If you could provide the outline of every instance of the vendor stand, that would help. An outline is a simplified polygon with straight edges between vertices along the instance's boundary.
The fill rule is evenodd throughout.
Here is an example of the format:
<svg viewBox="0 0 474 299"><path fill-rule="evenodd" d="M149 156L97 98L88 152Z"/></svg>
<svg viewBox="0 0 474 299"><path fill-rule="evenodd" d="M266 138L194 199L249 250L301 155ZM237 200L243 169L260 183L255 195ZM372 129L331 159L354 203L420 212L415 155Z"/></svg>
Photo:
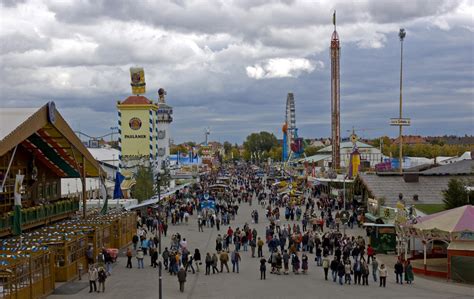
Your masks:
<svg viewBox="0 0 474 299"><path fill-rule="evenodd" d="M14 299L30 299L43 298L53 292L54 288L53 254L45 247L28 246L14 247L9 247L8 244L3 244L0 251L0 294L1 298Z"/></svg>
<svg viewBox="0 0 474 299"><path fill-rule="evenodd" d="M428 275L439 276L468 283L474 283L474 276L472 273L474 262L474 205L466 205L460 207L417 218L406 223L400 227L400 231L407 237L418 238L422 240L423 248L423 260L422 269L417 269L414 265L414 272ZM432 269L428 269L429 265L428 260L428 246L436 241L441 241L447 243L447 257L443 258L445 261L445 271L437 271Z"/></svg>

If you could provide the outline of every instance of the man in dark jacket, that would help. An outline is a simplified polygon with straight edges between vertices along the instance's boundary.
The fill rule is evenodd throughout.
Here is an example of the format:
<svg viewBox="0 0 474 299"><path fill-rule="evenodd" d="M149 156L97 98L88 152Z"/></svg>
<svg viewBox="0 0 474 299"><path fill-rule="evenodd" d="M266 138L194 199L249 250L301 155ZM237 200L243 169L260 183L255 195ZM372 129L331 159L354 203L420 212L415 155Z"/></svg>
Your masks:
<svg viewBox="0 0 474 299"><path fill-rule="evenodd" d="M395 269L396 279L396 283L404 284L403 283L403 264L399 261L401 260L397 260L397 262L394 267Z"/></svg>
<svg viewBox="0 0 474 299"><path fill-rule="evenodd" d="M185 267L181 267L177 274L178 281L179 283L180 291L183 292L184 292L184 285L186 281L186 276L187 274L184 268Z"/></svg>
<svg viewBox="0 0 474 299"><path fill-rule="evenodd" d="M338 262L337 271L340 285L343 285L343 278L345 275L345 267L343 262L341 261Z"/></svg>
<svg viewBox="0 0 474 299"><path fill-rule="evenodd" d="M334 258L330 264L331 273L332 273L333 282L336 282L338 270L337 267L338 269L339 262L335 256Z"/></svg>

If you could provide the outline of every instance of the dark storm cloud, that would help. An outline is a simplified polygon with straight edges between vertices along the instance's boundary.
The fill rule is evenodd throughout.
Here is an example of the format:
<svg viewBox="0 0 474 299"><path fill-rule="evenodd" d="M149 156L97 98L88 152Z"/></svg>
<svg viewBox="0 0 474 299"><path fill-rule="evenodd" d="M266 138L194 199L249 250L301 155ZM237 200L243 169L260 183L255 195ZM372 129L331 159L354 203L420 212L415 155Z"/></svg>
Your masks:
<svg viewBox="0 0 474 299"><path fill-rule="evenodd" d="M203 129L210 125L212 139L240 141L253 131L269 130L280 137L287 92L295 92L298 125L300 136L311 137L329 136L330 80L329 41L332 30L331 18L333 9L337 9L338 32L341 38L341 123L344 136L352 126L360 129L363 136L395 135L395 130L388 126L388 119L398 114L399 41L397 34L399 27L406 27L408 33L405 43L404 113L412 119L413 125L406 132L424 134L471 133L473 109L472 6L471 1L411 1L400 5L400 1L328 2L292 1L118 1L105 0L101 1L39 2L2 2L0 34L0 75L1 107L40 106L49 100L55 100L59 109L76 129L99 135L116 125L116 101L125 99L130 93L129 67L139 65L145 68L148 97L156 101L158 88L163 87L168 91L168 102L174 107L173 138L178 141L203 139ZM249 73L248 68L261 73Z"/></svg>

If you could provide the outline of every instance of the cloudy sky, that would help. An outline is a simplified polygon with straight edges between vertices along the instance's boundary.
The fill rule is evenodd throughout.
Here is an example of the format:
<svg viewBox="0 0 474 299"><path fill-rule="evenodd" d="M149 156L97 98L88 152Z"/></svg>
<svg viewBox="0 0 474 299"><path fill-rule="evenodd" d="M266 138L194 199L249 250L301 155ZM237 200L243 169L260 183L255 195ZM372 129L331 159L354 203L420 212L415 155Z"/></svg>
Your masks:
<svg viewBox="0 0 474 299"><path fill-rule="evenodd" d="M332 31L332 11L337 10L337 28L341 41L341 124L343 137L354 126L361 137L392 136L398 135L398 128L388 126L389 118L398 116L400 49L398 31L401 26L407 31L404 47L404 115L412 118L412 126L406 130L408 134L473 134L474 120L474 6L473 1L433 0L388 1L380 0L334 1L262 0L206 1L202 0L146 1L105 0L35 1L0 0L0 107L38 107L52 99L74 129L93 135L107 134L117 123L115 104L130 94L129 67L144 66L148 98L156 100L158 87L167 89L167 102L174 107L173 137L176 142L190 140L203 141L205 127L210 127L212 140L240 142L251 132L266 130L281 135L287 92L293 92L296 100L297 125L301 137L330 137L330 77L329 44Z"/></svg>

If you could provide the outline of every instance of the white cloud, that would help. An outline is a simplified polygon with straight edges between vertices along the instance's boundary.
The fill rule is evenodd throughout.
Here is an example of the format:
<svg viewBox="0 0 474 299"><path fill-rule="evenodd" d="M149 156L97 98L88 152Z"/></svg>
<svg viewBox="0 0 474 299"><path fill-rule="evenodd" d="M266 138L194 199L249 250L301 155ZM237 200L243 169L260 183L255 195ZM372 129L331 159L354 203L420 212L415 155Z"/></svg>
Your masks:
<svg viewBox="0 0 474 299"><path fill-rule="evenodd" d="M235 115L249 116L241 131L270 128L281 120L287 90L294 90L298 109L304 109L298 117L312 119L316 111L326 118L330 75L328 50L333 27L331 22L332 10L337 9L337 28L341 41L341 89L344 109L357 110L358 99L382 103L367 108L367 113L377 114L388 106L380 98L397 97L397 76L399 45L397 34L400 27L407 28L407 94L412 81L427 92L411 92L418 101L434 98L443 103L455 98L472 103L472 16L474 7L471 0L410 0L405 6L396 1L365 0L361 1L333 0L329 1L281 0L205 1L200 0L150 1L102 1L0 0L0 103L0 107L13 106L36 107L53 98L60 110L75 111L73 124L83 123L82 128L92 134L101 133L109 126L95 125L96 112L114 122L115 102L124 98L130 93L129 67L137 65L145 68L148 96L156 98L156 91L160 86L167 90L170 104L175 107L175 121L172 125L184 140L196 138L189 128L200 121L216 123L230 133ZM228 139L241 140L245 133L236 133ZM267 110L270 115L262 122L261 110ZM311 135L320 130L327 135L323 126L310 130ZM459 109L445 117L457 116L466 109ZM254 80L250 79L284 78L277 80Z"/></svg>
<svg viewBox="0 0 474 299"><path fill-rule="evenodd" d="M311 73L316 69L320 69L324 67L324 63L321 61L316 61L314 62L304 58L273 58L269 59L262 63L258 63L253 66L246 66L246 72L248 77L256 79L280 78L289 77L297 77L303 73Z"/></svg>

